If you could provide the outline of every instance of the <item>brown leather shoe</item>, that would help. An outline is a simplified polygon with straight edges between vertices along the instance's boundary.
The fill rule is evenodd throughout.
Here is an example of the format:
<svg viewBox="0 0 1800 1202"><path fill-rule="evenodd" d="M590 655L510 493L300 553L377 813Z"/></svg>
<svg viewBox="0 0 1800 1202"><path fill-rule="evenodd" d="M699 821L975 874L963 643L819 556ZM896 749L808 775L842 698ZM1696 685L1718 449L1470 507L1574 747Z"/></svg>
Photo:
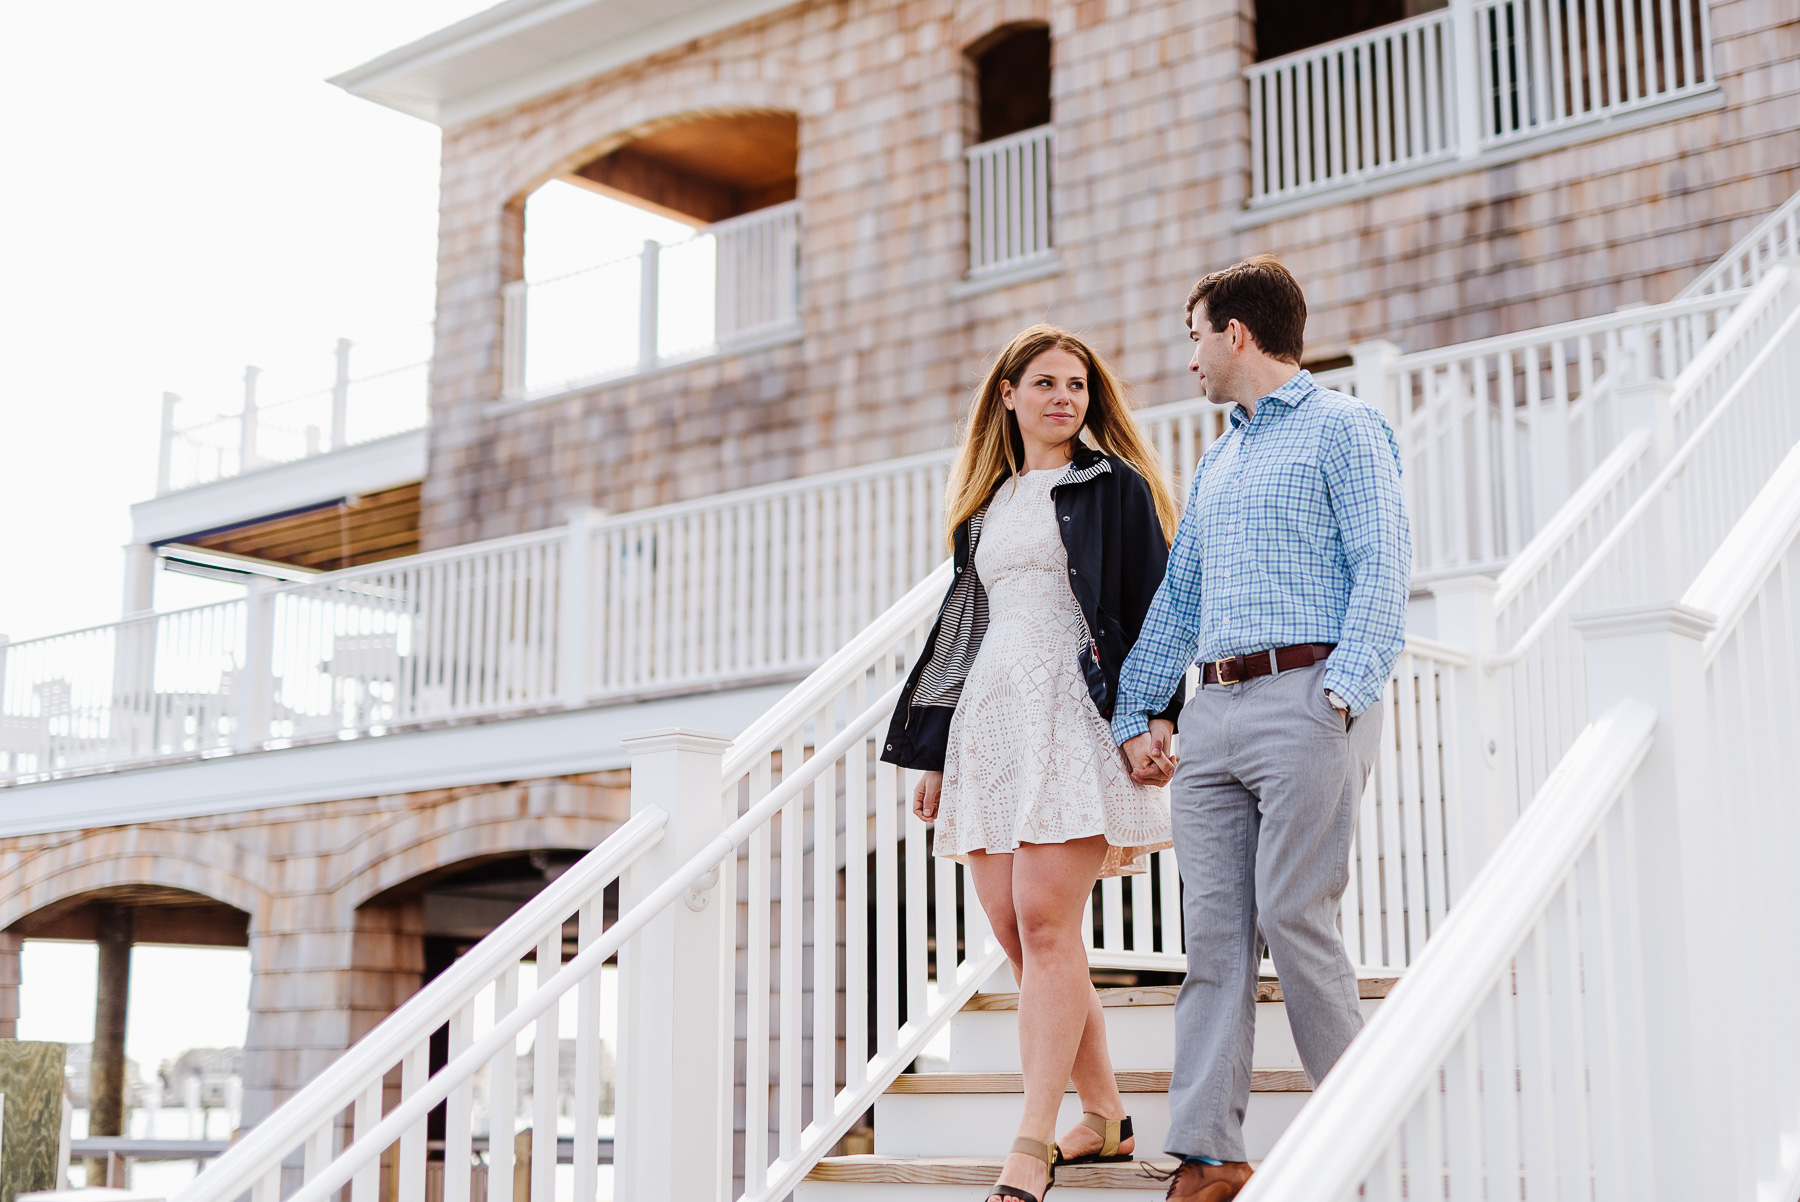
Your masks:
<svg viewBox="0 0 1800 1202"><path fill-rule="evenodd" d="M1219 1165L1212 1165L1187 1159L1169 1174L1156 1174L1168 1181L1167 1199L1185 1202L1227 1202L1238 1194L1253 1174L1247 1162L1229 1162Z"/></svg>

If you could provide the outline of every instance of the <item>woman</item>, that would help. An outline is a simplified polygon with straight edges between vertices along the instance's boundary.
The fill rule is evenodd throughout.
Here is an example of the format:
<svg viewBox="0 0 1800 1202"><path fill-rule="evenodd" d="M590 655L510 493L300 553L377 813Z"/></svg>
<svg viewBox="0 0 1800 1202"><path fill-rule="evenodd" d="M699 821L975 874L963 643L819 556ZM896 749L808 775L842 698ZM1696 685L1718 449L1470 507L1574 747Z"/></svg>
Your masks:
<svg viewBox="0 0 1800 1202"><path fill-rule="evenodd" d="M1129 413L1119 382L1091 348L1066 331L1040 324L1020 333L1000 356L976 395L961 449L948 481L945 510L956 575L940 615L901 695L882 758L924 772L913 799L914 814L936 825L935 852L967 863L980 901L1020 983L1019 1021L1025 1107L1018 1137L989 1199L1041 1202L1061 1161L1130 1160L1134 1145L1106 1046L1103 1012L1089 978L1079 921L1097 878L1145 871L1148 853L1170 846L1168 800L1163 788L1135 782L1108 726L1119 670L1161 580L1177 512L1157 461ZM1071 1075L1087 1114L1054 1144L1057 1110ZM1166 748L1183 696L1177 696L1151 729Z"/></svg>

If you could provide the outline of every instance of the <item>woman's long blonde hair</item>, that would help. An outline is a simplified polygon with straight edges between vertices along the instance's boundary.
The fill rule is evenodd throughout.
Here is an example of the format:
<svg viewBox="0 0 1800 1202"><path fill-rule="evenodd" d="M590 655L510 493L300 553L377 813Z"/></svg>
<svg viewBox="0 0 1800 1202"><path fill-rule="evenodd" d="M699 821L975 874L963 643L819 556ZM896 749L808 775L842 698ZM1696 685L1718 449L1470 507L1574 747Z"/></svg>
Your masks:
<svg viewBox="0 0 1800 1202"><path fill-rule="evenodd" d="M1087 371L1088 406L1083 427L1074 437L1084 433L1101 451L1130 463L1149 485L1166 542L1172 542L1180 515L1158 454L1146 440L1131 413L1122 384L1101 357L1072 332L1041 323L1018 333L999 356L973 397L960 448L947 478L945 508L947 540L953 548L955 532L987 503L999 483L1017 474L1024 457L1024 445L1016 417L1002 402L1001 382L1006 380L1015 391L1031 361L1050 349L1063 349L1082 361Z"/></svg>

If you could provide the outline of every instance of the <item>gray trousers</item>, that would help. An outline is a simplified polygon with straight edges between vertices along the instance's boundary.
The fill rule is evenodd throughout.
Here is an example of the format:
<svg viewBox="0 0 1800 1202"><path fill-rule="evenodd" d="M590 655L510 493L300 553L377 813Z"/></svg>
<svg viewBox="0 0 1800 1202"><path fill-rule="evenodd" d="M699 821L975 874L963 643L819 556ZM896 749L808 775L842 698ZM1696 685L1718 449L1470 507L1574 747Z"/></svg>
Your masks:
<svg viewBox="0 0 1800 1202"><path fill-rule="evenodd" d="M1171 1122L1165 1152L1231 1161L1247 1160L1242 1125L1250 1091L1258 966L1265 942L1281 982L1290 1025L1307 1075L1316 1086L1362 1026L1356 979L1335 920L1348 879L1348 854L1356 807L1378 747L1382 711L1376 705L1354 720L1349 730L1323 695L1324 664L1225 686L1203 686L1181 712L1178 767L1171 788L1173 839L1182 876L1187 974L1175 1005L1176 1051L1170 1094Z"/></svg>

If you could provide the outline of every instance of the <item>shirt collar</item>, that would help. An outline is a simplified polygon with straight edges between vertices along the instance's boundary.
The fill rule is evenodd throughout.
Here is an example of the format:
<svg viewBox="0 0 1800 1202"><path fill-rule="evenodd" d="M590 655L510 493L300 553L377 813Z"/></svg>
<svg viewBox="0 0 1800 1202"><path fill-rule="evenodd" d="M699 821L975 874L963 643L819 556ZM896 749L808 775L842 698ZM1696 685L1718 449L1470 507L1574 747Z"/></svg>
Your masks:
<svg viewBox="0 0 1800 1202"><path fill-rule="evenodd" d="M1319 389L1309 370L1301 369L1279 388L1259 399L1256 403L1259 409L1266 401L1277 401L1291 408L1296 407ZM1232 407L1229 418L1234 429L1251 420L1240 403Z"/></svg>

